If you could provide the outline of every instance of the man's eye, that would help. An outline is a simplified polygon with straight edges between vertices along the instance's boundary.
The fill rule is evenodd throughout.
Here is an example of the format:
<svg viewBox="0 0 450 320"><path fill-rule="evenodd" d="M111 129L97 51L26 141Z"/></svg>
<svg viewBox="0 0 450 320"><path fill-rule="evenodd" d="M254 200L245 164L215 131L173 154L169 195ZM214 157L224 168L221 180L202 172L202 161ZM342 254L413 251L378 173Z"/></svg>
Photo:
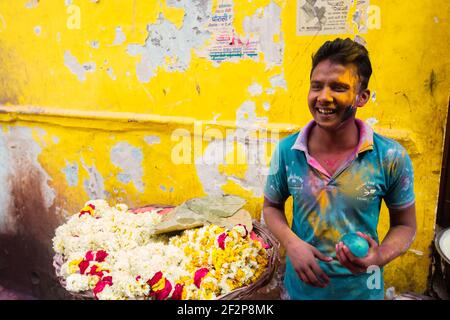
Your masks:
<svg viewBox="0 0 450 320"><path fill-rule="evenodd" d="M343 92L347 90L347 88L343 86L337 86L333 87L333 90L339 92Z"/></svg>
<svg viewBox="0 0 450 320"><path fill-rule="evenodd" d="M316 84L311 84L310 88L312 89L310 90L315 90L313 91L320 90L322 87L320 85Z"/></svg>

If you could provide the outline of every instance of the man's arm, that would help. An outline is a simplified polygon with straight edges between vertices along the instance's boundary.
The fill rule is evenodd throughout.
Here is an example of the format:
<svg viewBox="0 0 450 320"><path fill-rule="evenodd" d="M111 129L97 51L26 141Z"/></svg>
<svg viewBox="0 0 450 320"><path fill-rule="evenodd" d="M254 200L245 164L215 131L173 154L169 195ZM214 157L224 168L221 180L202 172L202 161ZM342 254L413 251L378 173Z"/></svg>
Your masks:
<svg viewBox="0 0 450 320"><path fill-rule="evenodd" d="M407 208L403 209L389 209L390 219L390 227L385 237L379 246L370 236L361 233L357 233L368 241L370 246L369 254L364 258L359 259L352 255L349 249L341 243L337 245L336 251L338 259L342 265L348 268L351 272L356 274L365 272L370 265L384 266L399 256L406 252L414 240L416 232L416 214L415 203Z"/></svg>
<svg viewBox="0 0 450 320"><path fill-rule="evenodd" d="M379 248L382 265L385 265L408 250L414 240L416 233L416 214L415 203L413 205L405 209L396 210L394 209L389 209L390 219L390 227L386 235Z"/></svg>
<svg viewBox="0 0 450 320"><path fill-rule="evenodd" d="M285 216L285 208L284 204L279 204L272 202L265 197L264 196L263 212L264 220L266 224L269 229L275 236L283 247L286 248L292 243L292 239L297 237L294 233L290 228L287 220Z"/></svg>
<svg viewBox="0 0 450 320"><path fill-rule="evenodd" d="M286 249L286 253L289 257L292 264L300 279L307 284L317 287L326 287L330 281L328 277L319 266L316 259L329 262L333 259L324 255L314 247L300 239L291 229L288 224L284 211L284 203L280 204L274 203L265 197L264 200L263 214L265 223L269 229L275 236L279 240L281 245Z"/></svg>

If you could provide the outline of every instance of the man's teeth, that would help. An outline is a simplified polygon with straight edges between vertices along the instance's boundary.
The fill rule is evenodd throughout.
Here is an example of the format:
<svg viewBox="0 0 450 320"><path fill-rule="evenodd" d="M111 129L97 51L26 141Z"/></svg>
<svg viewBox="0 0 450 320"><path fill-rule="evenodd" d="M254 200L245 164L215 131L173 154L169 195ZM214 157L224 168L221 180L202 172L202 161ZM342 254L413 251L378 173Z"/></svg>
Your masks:
<svg viewBox="0 0 450 320"><path fill-rule="evenodd" d="M327 109L318 108L317 111L318 109L319 113L324 114L331 114L336 112L335 110Z"/></svg>

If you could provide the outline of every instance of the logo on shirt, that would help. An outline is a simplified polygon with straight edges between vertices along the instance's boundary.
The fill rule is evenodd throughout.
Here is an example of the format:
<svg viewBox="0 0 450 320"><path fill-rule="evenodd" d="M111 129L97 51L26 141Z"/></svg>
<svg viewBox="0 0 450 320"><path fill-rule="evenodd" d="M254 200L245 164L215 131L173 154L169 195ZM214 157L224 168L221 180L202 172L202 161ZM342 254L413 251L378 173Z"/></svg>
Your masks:
<svg viewBox="0 0 450 320"><path fill-rule="evenodd" d="M371 201L376 199L377 195L377 187L375 183L376 182L365 182L357 187L356 189L357 193L357 199L363 201Z"/></svg>
<svg viewBox="0 0 450 320"><path fill-rule="evenodd" d="M293 175L289 175L287 181L288 181L288 185L290 189L293 189L297 191L303 189L303 184L304 180L301 177L294 174Z"/></svg>

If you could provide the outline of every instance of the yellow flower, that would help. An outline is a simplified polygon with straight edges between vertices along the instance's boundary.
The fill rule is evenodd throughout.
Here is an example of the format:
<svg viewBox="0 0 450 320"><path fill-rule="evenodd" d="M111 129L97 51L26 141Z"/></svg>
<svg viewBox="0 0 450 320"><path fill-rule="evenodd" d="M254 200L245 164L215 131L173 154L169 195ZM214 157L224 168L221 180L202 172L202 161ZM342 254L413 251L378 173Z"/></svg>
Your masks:
<svg viewBox="0 0 450 320"><path fill-rule="evenodd" d="M84 259L82 258L78 259L75 259L69 262L68 266L68 270L69 274L77 273L79 270L79 263Z"/></svg>

